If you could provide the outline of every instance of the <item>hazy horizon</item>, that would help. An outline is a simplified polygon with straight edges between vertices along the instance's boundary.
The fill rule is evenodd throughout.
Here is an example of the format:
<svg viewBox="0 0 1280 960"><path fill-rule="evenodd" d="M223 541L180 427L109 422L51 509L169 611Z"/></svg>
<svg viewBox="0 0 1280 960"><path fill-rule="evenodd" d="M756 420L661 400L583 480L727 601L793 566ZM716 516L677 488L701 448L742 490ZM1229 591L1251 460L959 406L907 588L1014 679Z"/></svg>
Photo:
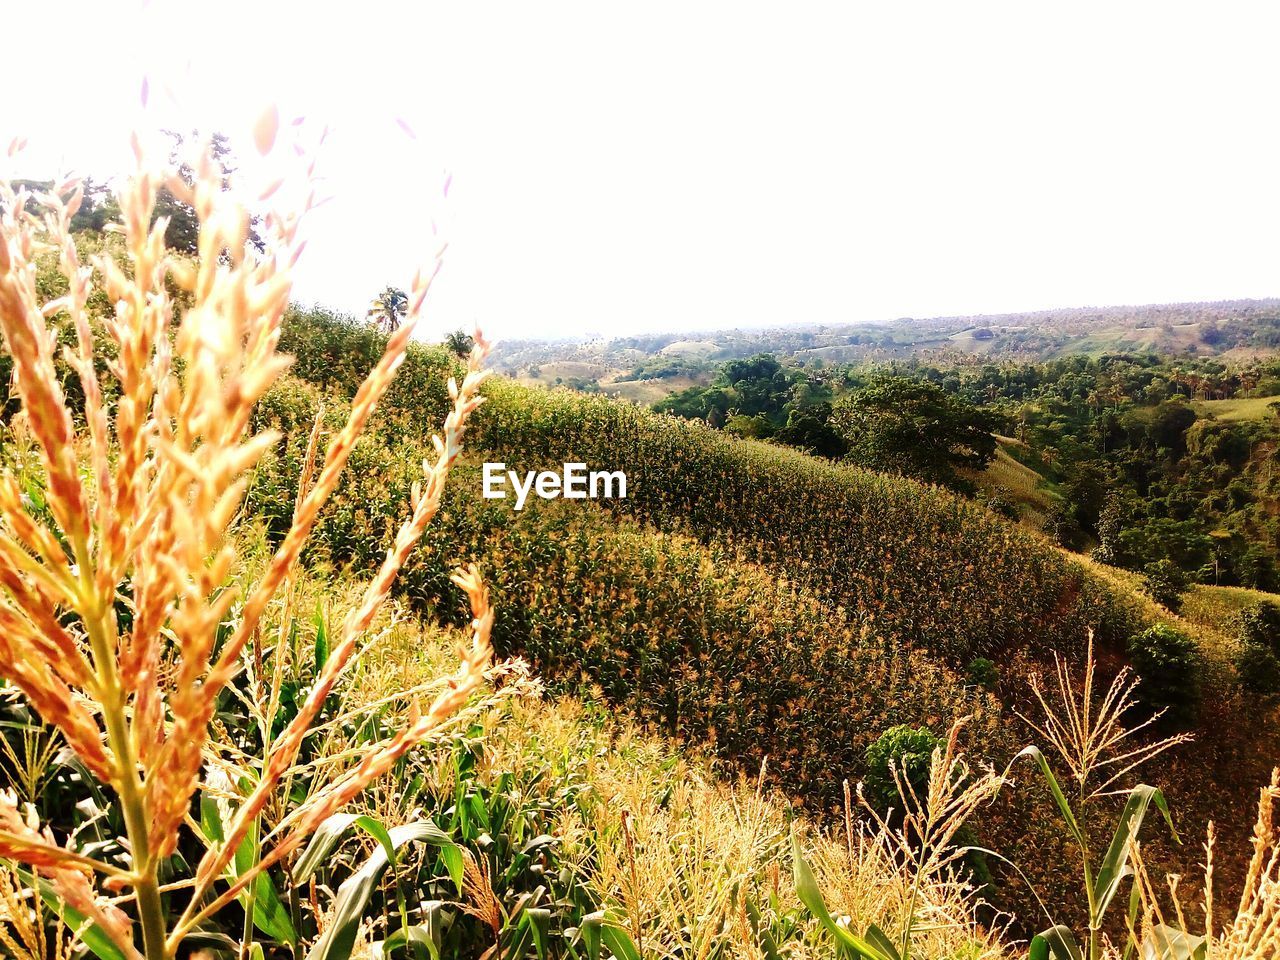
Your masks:
<svg viewBox="0 0 1280 960"><path fill-rule="evenodd" d="M904 5L870 11L815 3L781 9L656 3L639 10L580 3L541 6L365 3L358 22L336 24L303 4L223 3L215 13L165 2L100 5L73 0L49 5L51 31L12 47L15 68L41 81L7 106L0 134L30 139L17 176L107 175L128 170L128 129L197 128L230 134L247 169L254 165L247 130L266 102L331 133L319 159L330 203L313 213L294 298L360 314L384 284L403 286L443 239L451 245L432 300L429 335L476 322L503 338L572 337L1028 312L1068 307L1258 299L1275 293L1280 205L1271 50L1280 35L1280 9L1268 4L1080 4L1064 10L1016 3ZM137 104L144 76L152 93L145 113Z"/></svg>
<svg viewBox="0 0 1280 960"><path fill-rule="evenodd" d="M1084 304L1044 307L988 313L947 313L925 316L902 315L878 319L822 322L802 320L783 322L763 321L715 327L690 327L682 329L656 327L639 332L586 331L582 333L510 335L504 338L509 340L568 341L623 338L641 336L713 334L737 330L756 331L784 328L861 326L878 327L907 322L938 322L952 320L997 320L1002 318L1033 317L1041 314L1123 309L1137 310L1235 303L1250 304L1280 301L1280 295L1253 297L1234 297L1195 301L1167 301L1148 303ZM315 307L333 309L322 303L298 304L305 308Z"/></svg>

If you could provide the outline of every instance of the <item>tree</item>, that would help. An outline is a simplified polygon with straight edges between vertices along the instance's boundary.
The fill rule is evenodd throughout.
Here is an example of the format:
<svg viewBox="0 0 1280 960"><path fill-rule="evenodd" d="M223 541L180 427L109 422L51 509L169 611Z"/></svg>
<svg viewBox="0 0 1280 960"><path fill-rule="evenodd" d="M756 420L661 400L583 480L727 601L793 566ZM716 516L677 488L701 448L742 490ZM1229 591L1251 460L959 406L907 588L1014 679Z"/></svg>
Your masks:
<svg viewBox="0 0 1280 960"><path fill-rule="evenodd" d="M810 406L790 411L786 425L776 433L775 440L805 450L815 455L836 459L843 457L849 449L843 438L831 425L832 405L825 401Z"/></svg>
<svg viewBox="0 0 1280 960"><path fill-rule="evenodd" d="M1144 587L1151 598L1171 611L1178 612L1181 606L1182 596L1188 586L1187 576L1178 565L1167 557L1147 564L1144 568Z"/></svg>
<svg viewBox="0 0 1280 960"><path fill-rule="evenodd" d="M956 472L961 469L981 470L995 457L997 445L994 433L1004 421L996 412L979 408L951 394L935 383L902 377L882 377L836 403L831 422L849 444L848 459L863 466L897 473L971 493L974 486Z"/></svg>
<svg viewBox="0 0 1280 960"><path fill-rule="evenodd" d="M166 243L170 248L193 256L198 252L199 230L200 222L195 210L187 201L176 194L167 186L161 186L157 193L152 223L162 217L168 218L165 234ZM235 172L234 157L228 136L216 132L209 138L208 145L210 156L219 169L221 185L224 190L229 188L231 175ZM170 162L179 179L189 187L196 183L196 171L188 164L181 161L180 154L188 139L199 141L201 133L194 130L187 136L172 130L164 130L165 134L171 138ZM260 252L265 250L265 243L256 228L261 218L254 217L250 220L247 240L249 245Z"/></svg>
<svg viewBox="0 0 1280 960"><path fill-rule="evenodd" d="M81 183L82 196L79 208L72 218L70 224L71 232L76 233L86 230L102 232L109 223L119 222L120 210L108 184L85 177ZM24 188L33 193L51 193L57 185L51 180L27 180L20 179L10 182L15 192ZM27 209L38 216L41 208L35 200L28 200Z"/></svg>
<svg viewBox="0 0 1280 960"><path fill-rule="evenodd" d="M1167 448L1180 455L1186 450L1185 432L1197 421L1197 413L1180 398L1177 400L1165 401L1157 407L1152 417L1150 429L1151 436L1157 447Z"/></svg>
<svg viewBox="0 0 1280 960"><path fill-rule="evenodd" d="M1190 726L1195 720L1200 694L1198 677L1202 669L1197 645L1187 635L1163 623L1157 623L1148 629L1129 638L1127 649L1135 672L1140 679L1138 689L1141 699L1154 711L1164 710L1166 721L1176 726Z"/></svg>
<svg viewBox="0 0 1280 960"><path fill-rule="evenodd" d="M390 333L398 329L407 313L409 300L407 294L401 289L388 285L372 302L367 315L368 321L378 328Z"/></svg>
<svg viewBox="0 0 1280 960"><path fill-rule="evenodd" d="M448 334L443 341L444 346L459 358L465 358L470 355L475 340L463 330L459 329Z"/></svg>

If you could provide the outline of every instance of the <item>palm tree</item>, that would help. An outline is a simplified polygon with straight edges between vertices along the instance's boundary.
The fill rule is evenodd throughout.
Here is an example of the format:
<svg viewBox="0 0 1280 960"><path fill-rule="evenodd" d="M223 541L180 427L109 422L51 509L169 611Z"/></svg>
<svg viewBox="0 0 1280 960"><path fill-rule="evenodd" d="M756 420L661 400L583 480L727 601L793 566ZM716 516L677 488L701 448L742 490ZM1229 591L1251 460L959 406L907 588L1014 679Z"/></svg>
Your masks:
<svg viewBox="0 0 1280 960"><path fill-rule="evenodd" d="M399 328L407 312L409 300L407 294L402 290L388 285L372 302L367 315L368 322L389 333Z"/></svg>
<svg viewBox="0 0 1280 960"><path fill-rule="evenodd" d="M470 353L474 344L474 339L463 330L459 329L447 335L443 342L447 349L460 358L465 359Z"/></svg>

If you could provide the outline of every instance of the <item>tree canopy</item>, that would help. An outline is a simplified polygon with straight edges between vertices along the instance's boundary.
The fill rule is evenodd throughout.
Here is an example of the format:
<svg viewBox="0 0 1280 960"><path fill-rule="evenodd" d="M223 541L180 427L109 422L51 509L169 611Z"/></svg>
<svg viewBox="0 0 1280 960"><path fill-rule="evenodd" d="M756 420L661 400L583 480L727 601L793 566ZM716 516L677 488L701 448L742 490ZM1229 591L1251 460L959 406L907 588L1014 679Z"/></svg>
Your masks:
<svg viewBox="0 0 1280 960"><path fill-rule="evenodd" d="M372 300L367 316L371 324L389 333L398 329L407 313L409 301L406 293L400 289L389 285Z"/></svg>
<svg viewBox="0 0 1280 960"><path fill-rule="evenodd" d="M901 377L882 377L836 402L832 415L832 424L849 445L848 459L866 467L900 474L967 492L973 485L959 474L960 469L980 470L990 462L998 448L994 434L1003 420L996 412L978 408L931 382Z"/></svg>

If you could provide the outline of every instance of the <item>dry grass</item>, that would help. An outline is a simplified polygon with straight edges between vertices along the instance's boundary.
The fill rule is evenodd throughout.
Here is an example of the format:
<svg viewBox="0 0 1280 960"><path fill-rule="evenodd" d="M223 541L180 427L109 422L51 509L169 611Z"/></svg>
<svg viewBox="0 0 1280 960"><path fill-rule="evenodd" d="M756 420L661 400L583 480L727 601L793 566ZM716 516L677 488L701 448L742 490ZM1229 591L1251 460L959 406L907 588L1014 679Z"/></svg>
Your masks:
<svg viewBox="0 0 1280 960"><path fill-rule="evenodd" d="M646 956L762 958L761 937L748 915L748 903L760 910L762 922L788 957L828 957L832 948L815 921L804 912L791 884L791 830L798 829L825 896L836 913L893 930L901 929L907 916L915 915L913 958L1007 956L998 936L977 922L973 892L951 868L958 851L949 842L974 802L985 802L996 788L993 778L964 776L962 756L944 749L929 796L921 797L916 812L933 842L919 847L912 838L921 824L911 825L906 835L869 817L849 819L849 830L827 832L793 819L788 803L768 787L768 776L726 782L699 754L638 733L630 725L601 720L574 701L517 700L510 703L510 715L486 737L486 768L492 771L570 769L575 780L591 785L588 794L564 809L554 834L561 840L563 856L588 878L589 888ZM904 842L913 853L904 865Z"/></svg>
<svg viewBox="0 0 1280 960"><path fill-rule="evenodd" d="M1032 678L1032 692L1041 709L1040 720L1023 718L1059 756L1077 786L1079 806L1121 790L1120 785L1128 774L1159 755L1193 739L1186 733L1152 740L1144 734L1158 722L1164 711L1157 712L1135 725L1128 721L1138 703L1136 693L1140 679L1127 667L1120 670L1103 693L1096 692L1097 664L1093 654L1093 638L1090 634L1083 676L1078 686L1066 659L1054 655L1055 671L1053 687L1046 689L1038 676Z"/></svg>
<svg viewBox="0 0 1280 960"><path fill-rule="evenodd" d="M1239 628L1238 617L1242 613L1264 602L1280 603L1280 595L1241 587L1223 587L1197 584L1191 586L1183 596L1180 614L1182 618L1196 627L1200 635L1212 639L1222 648L1233 652Z"/></svg>
<svg viewBox="0 0 1280 960"><path fill-rule="evenodd" d="M0 948L16 960L72 960L74 942L60 916L49 924L45 916L45 909L41 900L13 867L0 862ZM47 930L52 925L52 936Z"/></svg>

